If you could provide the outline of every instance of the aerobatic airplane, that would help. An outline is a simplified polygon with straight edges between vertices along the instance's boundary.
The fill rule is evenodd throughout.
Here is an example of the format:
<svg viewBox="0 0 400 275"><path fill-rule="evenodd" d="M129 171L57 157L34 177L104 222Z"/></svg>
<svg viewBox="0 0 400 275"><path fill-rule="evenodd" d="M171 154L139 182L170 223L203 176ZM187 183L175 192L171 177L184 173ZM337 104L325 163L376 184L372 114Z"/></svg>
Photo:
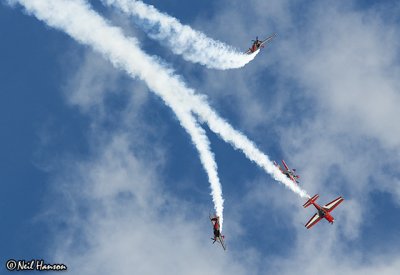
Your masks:
<svg viewBox="0 0 400 275"><path fill-rule="evenodd" d="M306 224L305 226L308 230L310 228L317 223L323 218L325 218L329 223L333 224L334 220L335 219L331 216L330 212L338 206L344 199L343 197L339 197L327 204L321 207L315 202L318 198L319 196L320 195L316 194L306 202L303 206L305 208L311 205L312 204L315 206L318 211Z"/></svg>
<svg viewBox="0 0 400 275"><path fill-rule="evenodd" d="M259 49L265 47L263 46L271 42L272 40L276 35L275 33L263 40L259 40L257 35L256 40L252 40L253 42L252 46L244 53L246 54L251 54L253 53Z"/></svg>
<svg viewBox="0 0 400 275"><path fill-rule="evenodd" d="M226 249L226 247L224 241L224 237L225 236L221 235L220 228L219 217L215 215L214 217L211 217L211 214L209 217L213 227L214 237L215 238L211 238L213 241L213 245L215 242L219 242L222 246L225 251Z"/></svg>
<svg viewBox="0 0 400 275"><path fill-rule="evenodd" d="M295 175L296 169L290 169L287 164L286 164L284 160L282 160L282 164L284 165L284 169L278 164L274 161L274 165L279 168L280 171L295 183L300 183L298 182L300 181L296 180L300 178L300 176L296 174Z"/></svg>

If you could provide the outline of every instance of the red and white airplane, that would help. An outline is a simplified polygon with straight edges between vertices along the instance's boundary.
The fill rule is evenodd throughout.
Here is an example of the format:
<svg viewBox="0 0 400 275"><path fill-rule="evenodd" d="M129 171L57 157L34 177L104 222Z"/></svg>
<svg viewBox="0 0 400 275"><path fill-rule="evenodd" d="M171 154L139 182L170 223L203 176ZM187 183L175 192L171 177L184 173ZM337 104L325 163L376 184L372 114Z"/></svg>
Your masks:
<svg viewBox="0 0 400 275"><path fill-rule="evenodd" d="M301 178L300 177L299 175L295 174L296 170L297 169L290 169L287 164L286 164L284 160L282 160L282 164L284 165L284 169L278 164L274 161L274 165L279 168L279 170L295 183L299 183L297 179Z"/></svg>
<svg viewBox="0 0 400 275"><path fill-rule="evenodd" d="M331 216L330 212L338 206L344 199L343 197L339 197L327 204L321 207L315 202L318 198L319 196L320 195L316 194L306 202L303 206L305 208L311 205L312 204L315 206L318 211L306 224L305 226L308 230L310 228L317 223L323 218L325 218L329 223L333 224L334 220L335 219Z"/></svg>
<svg viewBox="0 0 400 275"><path fill-rule="evenodd" d="M221 235L220 228L219 217L215 215L214 217L211 217L211 214L209 217L213 227L214 238L210 238L213 240L213 243L218 242L222 245L223 249L226 250L226 247L224 241L224 235Z"/></svg>
<svg viewBox="0 0 400 275"><path fill-rule="evenodd" d="M272 40L276 35L275 33L263 40L259 40L257 35L256 40L252 40L253 44L252 45L245 53L246 54L251 54L258 50L259 49L264 47L264 45L270 43Z"/></svg>

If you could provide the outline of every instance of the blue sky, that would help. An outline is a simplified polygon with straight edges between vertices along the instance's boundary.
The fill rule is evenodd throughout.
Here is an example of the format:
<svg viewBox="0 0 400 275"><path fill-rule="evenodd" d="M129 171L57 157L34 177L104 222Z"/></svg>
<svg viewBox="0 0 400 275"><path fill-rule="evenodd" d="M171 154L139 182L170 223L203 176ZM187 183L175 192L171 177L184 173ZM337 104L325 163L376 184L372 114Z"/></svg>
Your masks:
<svg viewBox="0 0 400 275"><path fill-rule="evenodd" d="M87 46L83 46L61 31L48 27L17 5L12 7L3 0L0 6L1 62L1 167L0 217L2 221L0 260L41 258L66 264L73 274L158 274L162 273L181 274L291 274L299 270L310 273L333 274L396 274L400 266L399 249L400 223L397 218L400 200L399 171L400 127L397 122L400 99L398 74L400 70L398 24L399 4L394 1L328 1L310 4L307 0L293 6L292 1L220 1L156 1L146 2L213 38L245 51L256 35L261 37L276 32L279 36L251 62L241 69L217 70L188 62L152 40L125 15L96 1L91 1L92 7L112 23L123 28L125 33L138 38L142 50L165 60L196 93L207 95L209 104L233 126L244 133L274 160L284 159L300 173L302 186L311 194L319 193L321 205L342 194L346 201L332 213L336 220L333 226L323 221L309 231L303 227L315 210L302 209L303 200L277 182L203 125L210 140L217 164L224 198L224 230L228 247L227 253L208 241L212 234L207 214L213 208L208 181L195 147L171 110L138 79L132 79Z"/></svg>

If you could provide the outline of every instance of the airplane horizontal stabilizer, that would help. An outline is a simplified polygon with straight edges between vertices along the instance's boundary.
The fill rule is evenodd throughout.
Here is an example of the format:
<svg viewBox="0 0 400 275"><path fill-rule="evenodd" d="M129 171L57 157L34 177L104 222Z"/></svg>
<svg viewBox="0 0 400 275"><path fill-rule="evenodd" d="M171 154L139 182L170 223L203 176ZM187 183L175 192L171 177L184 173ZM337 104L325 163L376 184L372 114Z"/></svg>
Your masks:
<svg viewBox="0 0 400 275"><path fill-rule="evenodd" d="M317 194L315 195L306 202L303 206L305 208L307 208L309 206L319 198L319 195Z"/></svg>

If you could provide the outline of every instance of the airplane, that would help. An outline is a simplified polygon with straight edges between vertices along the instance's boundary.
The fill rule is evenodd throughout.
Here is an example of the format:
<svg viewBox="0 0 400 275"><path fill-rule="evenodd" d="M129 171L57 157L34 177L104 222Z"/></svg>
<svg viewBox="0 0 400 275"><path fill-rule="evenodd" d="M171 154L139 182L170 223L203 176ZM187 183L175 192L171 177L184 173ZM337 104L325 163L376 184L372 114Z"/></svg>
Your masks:
<svg viewBox="0 0 400 275"><path fill-rule="evenodd" d="M315 202L318 198L319 196L320 195L316 194L306 202L302 207L306 208L312 204L315 206L318 211L305 225L305 226L308 230L310 228L317 223L323 218L325 218L329 223L333 224L334 220L335 219L331 216L330 212L338 206L344 199L343 197L339 197L327 204L321 207Z"/></svg>
<svg viewBox="0 0 400 275"><path fill-rule="evenodd" d="M283 164L285 169L284 169L278 164L274 161L274 165L279 168L280 171L295 183L300 183L298 182L300 181L296 180L300 178L300 176L296 174L295 175L296 169L290 169L287 164L286 164L284 160L282 160L282 164Z"/></svg>
<svg viewBox="0 0 400 275"><path fill-rule="evenodd" d="M211 238L212 241L213 239L213 245L215 242L219 242L224 250L226 250L226 247L224 241L224 236L222 235L221 234L220 230L219 217L215 215L214 217L211 217L211 214L209 217L213 227L214 234L214 238Z"/></svg>
<svg viewBox="0 0 400 275"><path fill-rule="evenodd" d="M258 39L258 35L256 38L256 40L252 40L253 42L252 47L244 53L247 54L251 54L258 50L259 49L264 47L264 43L265 45L271 42L272 40L276 35L275 33L263 40L262 41Z"/></svg>

